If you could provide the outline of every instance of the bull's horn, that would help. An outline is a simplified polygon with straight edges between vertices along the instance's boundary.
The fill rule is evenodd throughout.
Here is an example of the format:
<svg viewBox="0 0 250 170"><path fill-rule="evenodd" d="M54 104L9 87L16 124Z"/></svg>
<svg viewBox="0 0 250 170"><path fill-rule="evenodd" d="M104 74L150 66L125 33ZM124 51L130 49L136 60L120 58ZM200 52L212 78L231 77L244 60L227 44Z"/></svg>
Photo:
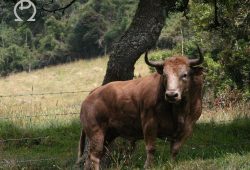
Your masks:
<svg viewBox="0 0 250 170"><path fill-rule="evenodd" d="M148 52L146 52L145 55L145 63L150 66L155 67L162 67L164 65L164 61L149 61L148 56Z"/></svg>
<svg viewBox="0 0 250 170"><path fill-rule="evenodd" d="M196 45L197 47L197 49L199 53L199 58L195 59L189 59L189 62L190 66L195 66L203 63L204 59L203 55L198 45Z"/></svg>

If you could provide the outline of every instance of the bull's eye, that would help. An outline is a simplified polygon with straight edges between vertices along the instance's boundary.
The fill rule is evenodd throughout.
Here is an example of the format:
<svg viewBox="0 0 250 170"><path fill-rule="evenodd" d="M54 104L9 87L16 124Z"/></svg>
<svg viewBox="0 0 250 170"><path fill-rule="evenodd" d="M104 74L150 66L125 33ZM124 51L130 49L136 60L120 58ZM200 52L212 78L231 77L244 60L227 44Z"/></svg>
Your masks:
<svg viewBox="0 0 250 170"><path fill-rule="evenodd" d="M181 78L184 80L188 79L187 78L187 75L188 74L184 73Z"/></svg>

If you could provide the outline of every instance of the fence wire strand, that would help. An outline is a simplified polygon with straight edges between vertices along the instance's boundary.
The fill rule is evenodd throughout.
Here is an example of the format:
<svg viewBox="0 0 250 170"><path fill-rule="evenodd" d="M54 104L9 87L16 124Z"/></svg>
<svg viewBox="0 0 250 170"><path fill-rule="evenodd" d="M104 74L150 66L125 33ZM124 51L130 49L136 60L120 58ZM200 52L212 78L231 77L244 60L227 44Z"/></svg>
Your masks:
<svg viewBox="0 0 250 170"><path fill-rule="evenodd" d="M24 94L8 95L0 95L0 98L6 98L17 97L32 96L40 96L51 95L55 95L68 94L83 93L87 93L91 91L89 90L81 90L77 91L68 91L54 92L38 93L32 93Z"/></svg>
<svg viewBox="0 0 250 170"><path fill-rule="evenodd" d="M27 138L29 137L23 138L19 138L13 139L15 138L11 139L6 139L0 140L0 143L9 142L17 141L21 141L26 140L24 141L29 140L34 140L47 139L50 137L48 136L44 137L39 137Z"/></svg>
<svg viewBox="0 0 250 170"><path fill-rule="evenodd" d="M15 163L15 164L18 163L16 164L24 163L39 162L50 161L54 160L52 161L59 160L59 158L45 158L43 159L37 159L23 160L12 160L14 161L5 159L4 158L1 162L0 160L0 165L4 165L6 166L10 164Z"/></svg>
<svg viewBox="0 0 250 170"><path fill-rule="evenodd" d="M33 115L19 116L5 117L0 117L0 119L8 120L15 119L27 119L37 117L47 117L52 116L50 117L54 116L58 116L71 115L76 115L81 113L77 112L79 113L74 112L72 113L65 113L51 114L47 114Z"/></svg>

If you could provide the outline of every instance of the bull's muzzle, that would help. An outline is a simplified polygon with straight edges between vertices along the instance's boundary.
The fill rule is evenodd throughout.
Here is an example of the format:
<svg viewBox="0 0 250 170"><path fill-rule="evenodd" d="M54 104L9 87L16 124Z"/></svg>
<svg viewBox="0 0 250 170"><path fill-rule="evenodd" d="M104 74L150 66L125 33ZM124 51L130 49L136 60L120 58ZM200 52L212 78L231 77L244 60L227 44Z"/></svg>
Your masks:
<svg viewBox="0 0 250 170"><path fill-rule="evenodd" d="M179 90L167 90L165 94L165 98L167 102L168 101L172 103L176 103L180 101L181 99L180 95L178 91Z"/></svg>

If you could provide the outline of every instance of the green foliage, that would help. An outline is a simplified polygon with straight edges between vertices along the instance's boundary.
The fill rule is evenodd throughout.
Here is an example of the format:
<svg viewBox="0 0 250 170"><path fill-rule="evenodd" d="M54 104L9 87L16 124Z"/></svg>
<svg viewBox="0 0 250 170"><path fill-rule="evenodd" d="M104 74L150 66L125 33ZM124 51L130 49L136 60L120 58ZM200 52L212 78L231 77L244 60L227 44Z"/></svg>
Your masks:
<svg viewBox="0 0 250 170"><path fill-rule="evenodd" d="M69 41L70 41L70 45L72 50L77 52L83 55L90 56L95 56L99 54L100 54L101 50L102 50L101 45L102 38L105 30L106 30L106 25L103 16L99 14L95 11L91 10L86 12L81 16L74 29L72 36Z"/></svg>
<svg viewBox="0 0 250 170"><path fill-rule="evenodd" d="M215 11L214 2L216 1L208 0L194 0L189 5L189 11L186 19L181 12L170 15L160 37L159 41L157 45L160 48L165 48L170 49L177 53L183 53L192 58L197 56L196 45L194 44L199 44L203 49L205 56L205 61L204 65L206 72L206 86L213 89L215 97L219 96L225 89L237 89L244 92L247 99L249 99L250 75L249 34L250 36L249 21L248 2L246 1L238 2L240 1L217 1L217 8L218 6L217 17L214 12ZM215 22L215 16L217 19L218 23ZM166 53L170 53L167 50Z"/></svg>
<svg viewBox="0 0 250 170"><path fill-rule="evenodd" d="M160 36L158 41L157 43L157 47L161 49L173 49L176 44L181 38L181 28L182 24L181 21L182 13L172 13L167 19L166 24L163 29Z"/></svg>
<svg viewBox="0 0 250 170"><path fill-rule="evenodd" d="M176 51L172 50L166 50L162 51L164 50L160 50L158 51L154 51L151 55L151 53L148 54L150 59L150 60L154 61L161 60L165 60L167 58L172 56L176 54ZM149 67L151 72L155 72L155 69L153 67Z"/></svg>
<svg viewBox="0 0 250 170"><path fill-rule="evenodd" d="M191 18L192 28L195 30L203 31L213 20L213 8L210 4L202 3L193 3L190 8L191 8L190 11L191 11L188 16Z"/></svg>
<svg viewBox="0 0 250 170"><path fill-rule="evenodd" d="M119 38L121 34L125 31L129 24L132 17L132 13L134 13L134 8L136 1L131 3L131 1L127 0L126 1L114 0L104 1L100 2L96 0L93 0L88 2L85 6L81 8L83 11L78 20L70 37L69 42L71 50L78 53L82 56L87 57L102 55L106 52L109 52L113 42Z"/></svg>
<svg viewBox="0 0 250 170"><path fill-rule="evenodd" d="M79 58L86 58L98 56L110 51L111 46L114 41L118 39L121 34L126 30L135 10L137 1L125 0L126 1L116 0L101 1L93 0L82 0L75 3L66 10L64 16L60 12L52 13L41 12L37 14L36 18L37 18L36 22L30 23L23 23L15 22L12 7L14 2L6 1L0 2L0 8L5 7L3 11L0 11L0 16L1 20L0 27L0 38L1 64L0 71L2 75L6 75L11 72L26 70L28 71L50 65L67 62ZM43 7L54 9L69 3L67 0L61 1L53 1L53 3ZM25 18L29 15L30 11L23 10L21 15ZM9 51L13 51L15 47L15 56L10 57ZM37 1L37 7L44 5L45 2Z"/></svg>
<svg viewBox="0 0 250 170"><path fill-rule="evenodd" d="M249 44L250 43L243 41L245 40L239 40L233 49L224 49L220 54L223 63L222 63L226 72L230 77L236 84L239 89L243 89L245 88L249 90L249 86L250 64Z"/></svg>
<svg viewBox="0 0 250 170"><path fill-rule="evenodd" d="M205 84L205 88L207 89L211 89L213 92L215 97L228 88L233 86L233 82L228 76L225 72L222 65L219 63L213 60L211 56L211 53L207 53L205 56L205 58L204 67L206 68L205 73L205 80L206 78Z"/></svg>
<svg viewBox="0 0 250 170"><path fill-rule="evenodd" d="M29 50L27 49L29 48L23 48L18 46L14 44L15 45L12 45L7 48L0 48L0 66L1 74L4 75L8 75L6 74L12 71L28 70L28 69L33 63L33 59Z"/></svg>
<svg viewBox="0 0 250 170"><path fill-rule="evenodd" d="M18 34L14 29L10 27L5 23L4 22L0 24L0 47L4 48L7 47L8 47L14 43L15 44L20 42L20 35L18 35Z"/></svg>

